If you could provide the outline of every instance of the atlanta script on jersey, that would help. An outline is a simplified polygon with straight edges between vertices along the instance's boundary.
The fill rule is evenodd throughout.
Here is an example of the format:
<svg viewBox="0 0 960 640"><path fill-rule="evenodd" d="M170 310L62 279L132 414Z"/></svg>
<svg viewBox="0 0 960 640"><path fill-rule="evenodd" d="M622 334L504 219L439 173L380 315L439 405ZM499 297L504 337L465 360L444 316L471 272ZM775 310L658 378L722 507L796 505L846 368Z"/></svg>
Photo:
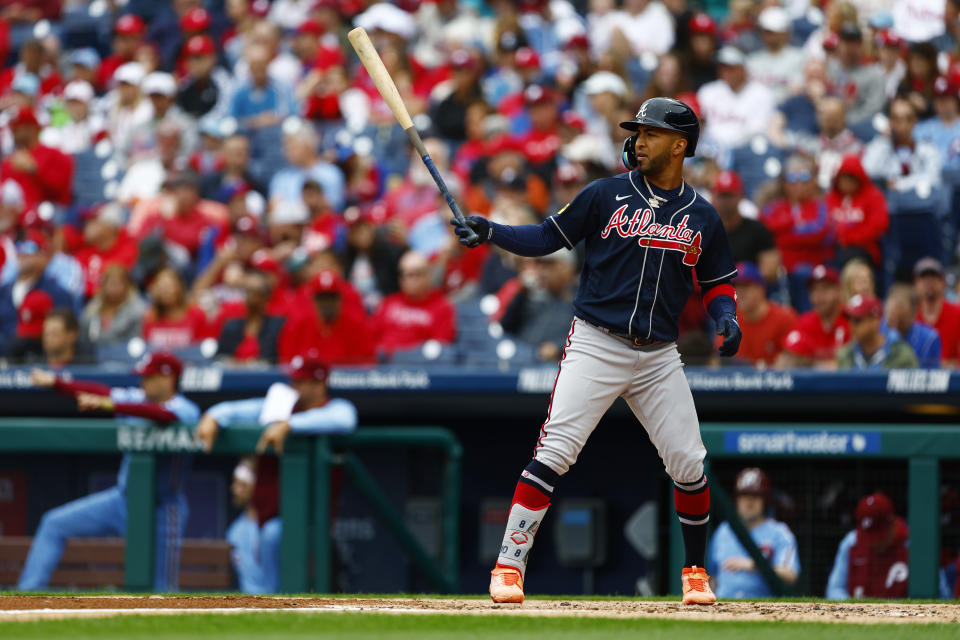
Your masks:
<svg viewBox="0 0 960 640"><path fill-rule="evenodd" d="M596 325L645 339L671 341L677 338L679 316L693 288L693 270L701 286L710 287L728 281L737 274L725 232L715 208L687 184L673 192L647 186L637 170L592 182L558 213L550 217L571 250L582 238L586 244L586 257L579 290L574 302L575 314Z"/></svg>

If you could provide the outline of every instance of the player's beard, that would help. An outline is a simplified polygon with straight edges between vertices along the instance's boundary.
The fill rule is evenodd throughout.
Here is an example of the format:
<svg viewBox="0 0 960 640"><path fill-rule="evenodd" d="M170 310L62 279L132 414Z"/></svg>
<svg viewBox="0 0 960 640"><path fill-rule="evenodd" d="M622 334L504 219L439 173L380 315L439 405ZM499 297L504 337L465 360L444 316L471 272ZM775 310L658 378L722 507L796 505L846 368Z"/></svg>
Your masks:
<svg viewBox="0 0 960 640"><path fill-rule="evenodd" d="M645 168L641 163L638 167L638 171L643 175L648 176L655 176L661 173L669 166L671 157L670 148L655 156L648 156Z"/></svg>

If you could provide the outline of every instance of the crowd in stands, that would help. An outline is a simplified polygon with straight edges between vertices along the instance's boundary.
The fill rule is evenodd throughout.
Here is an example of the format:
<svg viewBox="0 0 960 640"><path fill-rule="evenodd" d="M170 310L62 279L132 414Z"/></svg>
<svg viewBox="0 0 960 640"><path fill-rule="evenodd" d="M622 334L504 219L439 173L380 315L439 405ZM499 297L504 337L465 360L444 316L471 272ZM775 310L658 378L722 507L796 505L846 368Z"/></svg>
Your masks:
<svg viewBox="0 0 960 640"><path fill-rule="evenodd" d="M572 315L579 256L566 251L533 261L489 247L462 249L446 222L451 212L345 38L355 25L367 29L461 209L511 224L535 223L558 210L590 181L621 171L622 128L645 98L660 95L684 99L702 117L702 143L686 167L686 181L717 206L740 269L736 282L744 338L737 364L819 368L954 367L960 357L960 318L956 282L960 177L960 1L897 0L886 3L733 0L708 12L686 0L191 0L153 1L22 0L0 5L0 195L0 358L59 366L136 358L147 348L173 349L189 360L217 359L234 364L283 363L313 347L332 363L427 362L478 364L558 360ZM695 296L683 315L680 347L688 364L715 363L710 322Z"/></svg>

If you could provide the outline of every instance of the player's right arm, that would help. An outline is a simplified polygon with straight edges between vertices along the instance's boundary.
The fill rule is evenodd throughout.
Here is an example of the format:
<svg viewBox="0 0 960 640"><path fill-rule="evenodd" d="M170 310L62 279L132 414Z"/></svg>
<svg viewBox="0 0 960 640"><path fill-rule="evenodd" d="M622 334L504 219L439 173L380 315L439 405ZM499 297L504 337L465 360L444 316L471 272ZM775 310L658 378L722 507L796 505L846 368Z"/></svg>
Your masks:
<svg viewBox="0 0 960 640"><path fill-rule="evenodd" d="M831 600L845 600L851 598L848 589L849 559L850 551L856 542L856 530L852 530L845 536L839 544L833 567L829 575L826 592L826 597Z"/></svg>
<svg viewBox="0 0 960 640"><path fill-rule="evenodd" d="M82 393L101 395L109 395L111 390L109 386L97 382L81 381L66 381L59 377L53 372L41 369L33 369L31 372L31 382L34 386L53 389L55 391L67 395L76 395Z"/></svg>
<svg viewBox="0 0 960 640"><path fill-rule="evenodd" d="M263 397L243 400L222 402L213 406L202 416L195 429L194 438L203 444L204 452L210 452L218 435L220 428L226 428L234 424L243 423L253 424L257 423L264 404Z"/></svg>
<svg viewBox="0 0 960 640"><path fill-rule="evenodd" d="M467 226L463 226L454 218L449 222L453 225L461 243L471 248L488 241L512 253L527 257L537 257L547 255L563 248L571 249L592 230L592 215L593 203L599 189L596 182L587 186L569 203L556 213L537 225L525 225L513 226L494 223L480 216L470 216L466 218ZM472 244L467 243L467 238L472 230L480 239Z"/></svg>

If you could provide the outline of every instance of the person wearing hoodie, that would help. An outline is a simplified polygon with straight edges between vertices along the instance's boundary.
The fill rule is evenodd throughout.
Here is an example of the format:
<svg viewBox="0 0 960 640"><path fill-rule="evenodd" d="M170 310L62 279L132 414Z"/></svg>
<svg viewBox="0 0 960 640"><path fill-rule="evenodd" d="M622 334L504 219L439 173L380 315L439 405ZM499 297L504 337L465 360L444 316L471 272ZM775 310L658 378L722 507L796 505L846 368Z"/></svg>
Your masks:
<svg viewBox="0 0 960 640"><path fill-rule="evenodd" d="M791 303L801 313L811 308L805 283L815 265L832 262L834 255L834 232L825 202L819 191L816 168L812 160L806 156L794 155L787 159L782 177L783 196L770 204L761 212L760 220L772 233L788 275Z"/></svg>
<svg viewBox="0 0 960 640"><path fill-rule="evenodd" d="M913 134L919 120L916 110L911 102L903 98L894 98L889 107L890 130L889 135L879 134L868 144L864 152L862 162L865 172L872 179L885 184L888 189L899 192L915 191L922 200L930 196L931 190L942 185L941 173L942 165L941 156L934 142L918 141Z"/></svg>
<svg viewBox="0 0 960 640"><path fill-rule="evenodd" d="M843 157L830 189L826 196L826 204L837 235L837 263L841 266L854 257L866 258L875 269L881 266L881 239L889 225L887 203L883 193L872 183L858 157L852 154Z"/></svg>

